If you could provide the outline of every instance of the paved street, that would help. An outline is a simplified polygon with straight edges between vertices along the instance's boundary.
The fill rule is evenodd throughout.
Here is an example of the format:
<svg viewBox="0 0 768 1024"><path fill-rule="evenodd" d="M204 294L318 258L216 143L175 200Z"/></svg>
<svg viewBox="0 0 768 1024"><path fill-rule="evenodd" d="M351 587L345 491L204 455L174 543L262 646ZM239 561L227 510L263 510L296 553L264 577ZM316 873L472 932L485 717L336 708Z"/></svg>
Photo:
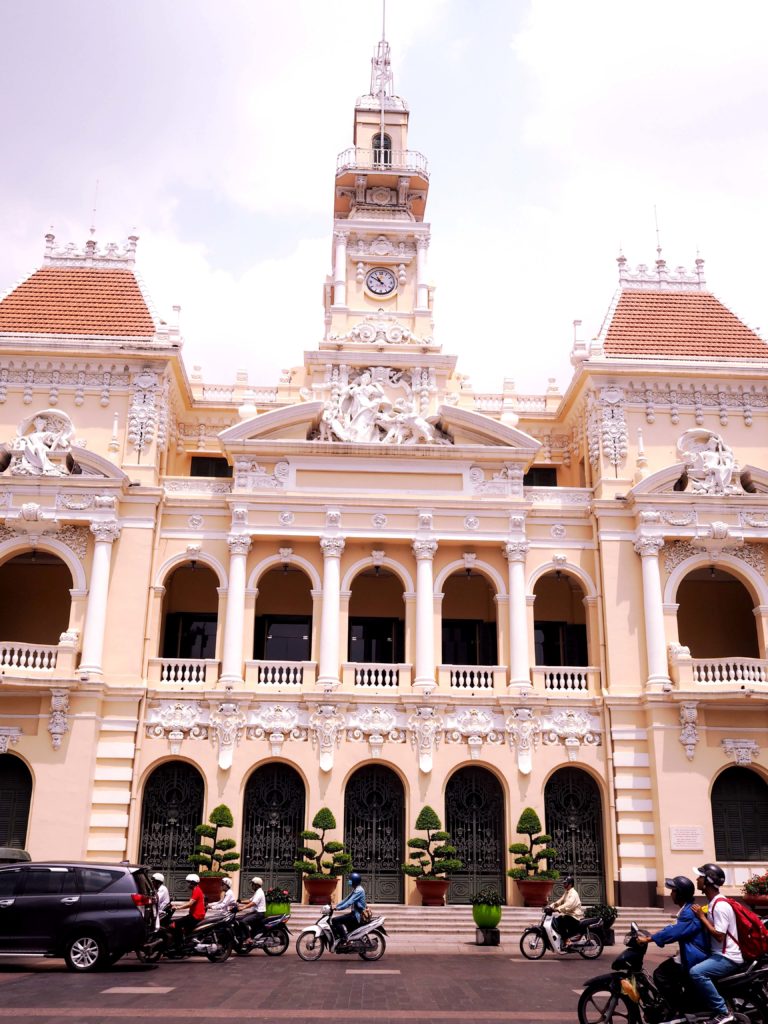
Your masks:
<svg viewBox="0 0 768 1024"><path fill-rule="evenodd" d="M607 971L618 946L595 962L549 956L538 962L523 961L515 945L488 951L469 944L460 954L410 955L396 952L371 965L351 956L325 956L316 963L302 963L291 948L283 957L269 959L261 953L215 965L203 959L145 967L129 957L105 972L78 977L67 972L61 960L0 960L0 1019L34 1020L38 1024L75 1020L91 1024L128 1020L136 1024L160 1021L256 1021L277 1024L333 1020L339 1024L398 1024L403 1021L466 1024L473 1022L542 1022L573 1022L580 985L589 977ZM659 953L648 959L651 966L658 962Z"/></svg>

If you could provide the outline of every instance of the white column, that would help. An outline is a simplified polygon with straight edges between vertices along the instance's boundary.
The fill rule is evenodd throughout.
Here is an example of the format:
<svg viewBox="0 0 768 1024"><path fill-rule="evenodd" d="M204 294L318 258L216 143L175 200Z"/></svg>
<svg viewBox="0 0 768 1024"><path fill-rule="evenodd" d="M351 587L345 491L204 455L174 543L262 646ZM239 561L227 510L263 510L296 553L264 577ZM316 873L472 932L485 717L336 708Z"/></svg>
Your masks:
<svg viewBox="0 0 768 1024"><path fill-rule="evenodd" d="M79 671L81 675L101 676L106 620L112 546L120 534L120 526L114 521L91 523L90 529L95 539L85 620L82 653Z"/></svg>
<svg viewBox="0 0 768 1024"><path fill-rule="evenodd" d="M346 306L346 293L347 247L348 232L342 231L334 231L335 246L334 267L334 306Z"/></svg>
<svg viewBox="0 0 768 1024"><path fill-rule="evenodd" d="M325 689L337 688L340 684L340 667L339 658L340 636L340 559L345 546L344 537L329 537L319 540L324 559L323 588L319 649L318 687Z"/></svg>
<svg viewBox="0 0 768 1024"><path fill-rule="evenodd" d="M417 252L416 277L417 292L416 301L416 309L428 310L427 256L427 252L429 245L429 236L418 236L416 240Z"/></svg>
<svg viewBox="0 0 768 1024"><path fill-rule="evenodd" d="M645 629L648 674L647 686L671 687L669 674L664 625L664 617L659 560L659 554L664 545L663 538L656 536L641 536L636 539L634 549L641 556Z"/></svg>
<svg viewBox="0 0 768 1024"><path fill-rule="evenodd" d="M434 599L433 594L434 587L432 565L434 556L438 547L437 541L430 539L418 539L413 541L412 548L417 562L416 591L415 675L413 685L428 693L435 688Z"/></svg>
<svg viewBox="0 0 768 1024"><path fill-rule="evenodd" d="M246 534L230 534L227 539L230 553L229 575L222 661L220 681L228 687L243 683L243 641L246 587L246 567L247 555L251 548L251 537Z"/></svg>
<svg viewBox="0 0 768 1024"><path fill-rule="evenodd" d="M531 688L528 636L525 565L529 543L525 540L508 541L504 546L504 552L508 562L509 606L510 686Z"/></svg>

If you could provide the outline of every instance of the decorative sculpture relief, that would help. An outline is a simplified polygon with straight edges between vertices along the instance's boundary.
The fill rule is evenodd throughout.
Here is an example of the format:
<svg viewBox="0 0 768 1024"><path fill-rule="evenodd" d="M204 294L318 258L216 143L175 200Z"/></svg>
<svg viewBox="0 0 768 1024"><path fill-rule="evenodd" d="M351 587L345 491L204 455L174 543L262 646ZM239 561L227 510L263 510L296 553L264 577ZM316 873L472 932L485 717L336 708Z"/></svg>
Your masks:
<svg viewBox="0 0 768 1024"><path fill-rule="evenodd" d="M150 368L145 368L133 377L133 390L127 424L127 439L137 452L145 451L156 438L161 447L165 442L167 433L169 381Z"/></svg>
<svg viewBox="0 0 768 1024"><path fill-rule="evenodd" d="M275 464L273 472L270 473L256 461L246 456L236 456L234 460L234 491L251 490L280 490L284 488L290 471L289 462L282 461Z"/></svg>
<svg viewBox="0 0 768 1024"><path fill-rule="evenodd" d="M390 318L380 309L378 314L369 316L354 326L345 335L329 334L328 341L340 343L348 342L375 345L381 347L385 346L414 345L424 348L437 347L432 337L418 337L396 320Z"/></svg>
<svg viewBox="0 0 768 1024"><path fill-rule="evenodd" d="M492 714L478 708L469 708L451 716L446 734L446 741L454 743L467 741L471 759L478 759L484 742L498 743L502 739L494 727L494 720Z"/></svg>
<svg viewBox="0 0 768 1024"><path fill-rule="evenodd" d="M484 470L478 466L470 468L468 476L473 493L480 495L516 497L523 498L523 467L515 465L506 465L500 470L493 473L490 479L486 479Z"/></svg>
<svg viewBox="0 0 768 1024"><path fill-rule="evenodd" d="M697 704L694 702L687 702L680 705L680 721L681 723L680 742L684 747L688 760L692 761L695 755L696 747L699 741L698 728L697 730L698 716Z"/></svg>
<svg viewBox="0 0 768 1024"><path fill-rule="evenodd" d="M295 517L294 513L292 511L284 510L279 513L279 520L280 524L286 526L290 526L294 523Z"/></svg>
<svg viewBox="0 0 768 1024"><path fill-rule="evenodd" d="M227 543L231 554L243 555L247 555L251 548L252 544L251 537L247 534L242 534L235 533L227 535Z"/></svg>
<svg viewBox="0 0 768 1024"><path fill-rule="evenodd" d="M49 716L48 730L51 737L52 745L54 750L60 749L63 736L70 730L67 719L67 712L69 708L69 690L56 688L51 690L51 708Z"/></svg>
<svg viewBox="0 0 768 1024"><path fill-rule="evenodd" d="M44 531L44 535L53 537L60 541L70 548L81 562L84 561L87 549L88 537L88 528L84 526L67 525L62 527L57 531Z"/></svg>
<svg viewBox="0 0 768 1024"><path fill-rule="evenodd" d="M634 549L636 553L642 557L657 557L665 544L663 537L652 535L648 536L644 535L640 535L634 543Z"/></svg>
<svg viewBox="0 0 768 1024"><path fill-rule="evenodd" d="M405 738L404 732L397 727L397 715L388 708L375 705L356 710L350 715L346 735L349 740L358 742L367 740L369 744L371 758L380 757L384 742L403 742Z"/></svg>
<svg viewBox="0 0 768 1024"><path fill-rule="evenodd" d="M335 748L340 745L345 732L346 722L345 717L331 704L325 704L319 706L309 717L309 732L313 746L319 749L321 771L330 772L333 767Z"/></svg>
<svg viewBox="0 0 768 1024"><path fill-rule="evenodd" d="M72 421L65 413L52 409L45 409L22 421L17 430L17 436L9 446L10 458L7 463L13 476L69 476L75 467L70 454L74 431Z"/></svg>
<svg viewBox="0 0 768 1024"><path fill-rule="evenodd" d="M765 557L762 546L754 543L742 544L725 544L721 547L710 545L697 545L688 540L674 541L665 547L664 564L665 571L669 575L683 562L690 558L708 554L714 564L721 555L729 555L745 562L761 575L765 574L766 566ZM731 539L730 531L727 539Z"/></svg>
<svg viewBox="0 0 768 1024"><path fill-rule="evenodd" d="M685 464L692 493L720 495L740 493L742 489L733 479L738 467L732 450L724 441L721 436L705 429L693 428L682 433L677 443L677 451L680 461Z"/></svg>
<svg viewBox="0 0 768 1024"><path fill-rule="evenodd" d="M218 767L223 770L229 770L232 764L235 747L241 740L246 723L246 717L236 702L221 702L211 711L209 720L211 740L218 746Z"/></svg>
<svg viewBox="0 0 768 1024"><path fill-rule="evenodd" d="M281 755L284 742L287 737L296 740L307 739L307 733L305 729L299 728L299 716L296 708L290 705L262 705L251 718L246 734L249 739L267 739L270 744L272 757L277 757Z"/></svg>
<svg viewBox="0 0 768 1024"><path fill-rule="evenodd" d="M509 562L525 562L529 546L529 542L524 540L507 541L503 546L505 556Z"/></svg>
<svg viewBox="0 0 768 1024"><path fill-rule="evenodd" d="M417 561L426 560L432 561L438 549L438 541L431 539L417 539L412 542L412 550Z"/></svg>
<svg viewBox="0 0 768 1024"><path fill-rule="evenodd" d="M420 706L409 717L407 721L407 727L410 737L411 745L418 754L420 771L426 774L431 772L433 764L433 755L444 735L445 729L445 718L433 708L428 706Z"/></svg>
<svg viewBox="0 0 768 1024"><path fill-rule="evenodd" d="M325 537L320 539L320 544L324 557L340 558L345 546L345 538L336 536L334 537Z"/></svg>
<svg viewBox="0 0 768 1024"><path fill-rule="evenodd" d="M16 745L21 737L21 729L17 727L0 727L0 754L8 753L9 745Z"/></svg>
<svg viewBox="0 0 768 1024"><path fill-rule="evenodd" d="M160 739L167 738L171 755L178 755L184 738L197 739L208 739L208 730L204 723L204 712L199 701L184 702L176 701L149 708L148 716L150 720L146 727L146 737Z"/></svg>
<svg viewBox="0 0 768 1024"><path fill-rule="evenodd" d="M611 386L600 389L598 396L592 393L589 398L588 442L589 458L592 465L597 467L601 451L610 465L617 467L623 463L626 458L628 450L628 433L624 407L624 392L620 388Z"/></svg>
<svg viewBox="0 0 768 1024"><path fill-rule="evenodd" d="M545 744L563 743L567 751L569 761L575 761L582 745L600 745L601 740L599 720L585 711L570 709L561 709L553 712L542 719L542 739Z"/></svg>
<svg viewBox="0 0 768 1024"><path fill-rule="evenodd" d="M720 742L726 755L734 761L736 765L743 766L750 766L759 755L760 750L756 741L745 739L724 739Z"/></svg>
<svg viewBox="0 0 768 1024"><path fill-rule="evenodd" d="M517 750L518 769L521 774L526 775L531 774L533 753L541 738L541 723L534 715L531 708L520 707L514 710L512 714L506 720L505 727L510 747Z"/></svg>
<svg viewBox="0 0 768 1024"><path fill-rule="evenodd" d="M98 521L90 523L90 531L93 535L97 543L112 543L118 539L122 529L116 521L108 520L103 521Z"/></svg>

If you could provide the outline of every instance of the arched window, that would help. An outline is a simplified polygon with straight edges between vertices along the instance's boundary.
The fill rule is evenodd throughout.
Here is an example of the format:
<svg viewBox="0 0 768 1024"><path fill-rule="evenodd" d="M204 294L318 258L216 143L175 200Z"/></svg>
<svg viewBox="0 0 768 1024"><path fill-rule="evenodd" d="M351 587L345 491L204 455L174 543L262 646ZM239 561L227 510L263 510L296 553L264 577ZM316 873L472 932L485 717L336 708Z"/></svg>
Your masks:
<svg viewBox="0 0 768 1024"><path fill-rule="evenodd" d="M32 777L27 767L21 759L10 754L2 754L0 758L0 846L23 849L26 843L28 822L32 790Z"/></svg>
<svg viewBox="0 0 768 1024"><path fill-rule="evenodd" d="M372 139L373 161L375 165L384 165L389 166L392 162L392 144L391 137L386 134L377 133Z"/></svg>
<svg viewBox="0 0 768 1024"><path fill-rule="evenodd" d="M711 798L716 861L766 861L768 857L768 786L755 771L743 767L732 767L723 772L714 783Z"/></svg>
<svg viewBox="0 0 768 1024"><path fill-rule="evenodd" d="M192 869L190 858L196 844L195 827L203 821L204 782L201 774L196 768L182 761L170 761L161 765L152 772L146 782L143 795L139 862L165 873L167 884L174 898L181 898L186 894L185 876Z"/></svg>
<svg viewBox="0 0 768 1024"><path fill-rule="evenodd" d="M44 550L34 550L18 555L0 565L0 605L2 612L0 619L0 640L34 644L58 645L61 632L68 629L70 614L72 578L69 568L59 557Z"/></svg>
<svg viewBox="0 0 768 1024"><path fill-rule="evenodd" d="M163 607L163 629L161 643L161 654L162 658L203 659L215 659L218 604L218 579L211 569L192 560L176 568L166 580Z"/></svg>
<svg viewBox="0 0 768 1024"><path fill-rule="evenodd" d="M753 610L755 602L744 584L732 574L713 565L696 569L687 574L677 589L679 639L681 644L689 648L693 658L760 658L760 653L756 619Z"/></svg>

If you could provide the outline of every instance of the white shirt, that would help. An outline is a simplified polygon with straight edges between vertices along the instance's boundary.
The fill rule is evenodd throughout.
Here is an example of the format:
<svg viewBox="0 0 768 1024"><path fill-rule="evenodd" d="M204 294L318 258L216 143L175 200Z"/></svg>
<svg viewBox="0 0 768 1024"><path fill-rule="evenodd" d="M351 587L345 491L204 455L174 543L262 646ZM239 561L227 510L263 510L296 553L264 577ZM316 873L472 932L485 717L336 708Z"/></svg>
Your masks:
<svg viewBox="0 0 768 1024"><path fill-rule="evenodd" d="M160 884L157 890L158 905L157 907L158 915L162 913L164 909L171 903L169 891L165 884Z"/></svg>
<svg viewBox="0 0 768 1024"><path fill-rule="evenodd" d="M722 934L726 934L725 942L710 934L711 953L720 954L737 964L743 963L743 957L737 942L737 925L734 911L725 899L716 895L709 904L707 917L717 931Z"/></svg>
<svg viewBox="0 0 768 1024"><path fill-rule="evenodd" d="M570 915L577 919L583 919L583 911L581 901L579 895L573 887L565 892L552 906L563 914Z"/></svg>
<svg viewBox="0 0 768 1024"><path fill-rule="evenodd" d="M231 888L227 888L222 899L210 905L209 909L214 910L227 910L237 904L237 899Z"/></svg>
<svg viewBox="0 0 768 1024"><path fill-rule="evenodd" d="M266 901L265 894L262 888L259 888L254 894L250 902L254 909L263 913L266 913Z"/></svg>

